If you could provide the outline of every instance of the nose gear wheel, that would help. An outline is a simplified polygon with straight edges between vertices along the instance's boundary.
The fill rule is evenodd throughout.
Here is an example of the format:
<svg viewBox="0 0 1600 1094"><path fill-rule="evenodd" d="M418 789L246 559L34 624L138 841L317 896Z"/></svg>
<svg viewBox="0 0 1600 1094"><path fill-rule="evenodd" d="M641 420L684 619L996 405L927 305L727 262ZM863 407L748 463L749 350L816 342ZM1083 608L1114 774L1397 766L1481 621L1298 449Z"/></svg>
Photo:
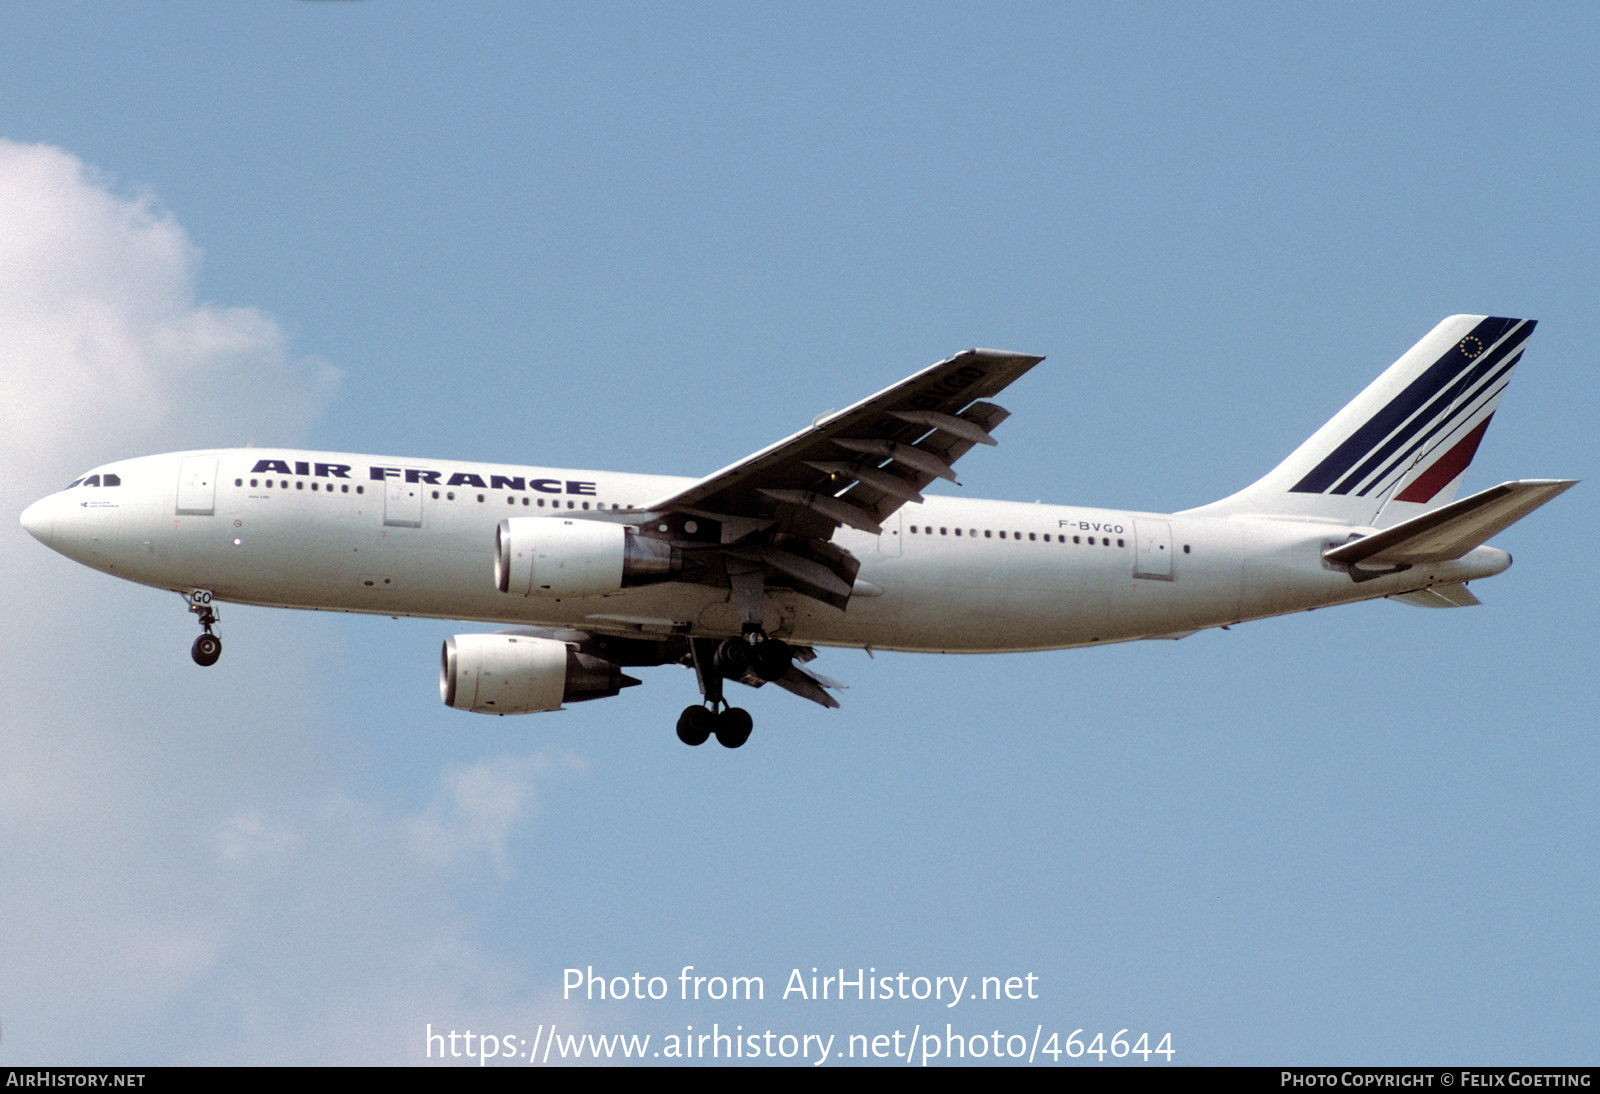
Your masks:
<svg viewBox="0 0 1600 1094"><path fill-rule="evenodd" d="M198 666L207 667L215 664L221 656L222 642L213 629L218 621L218 613L213 602L213 595L210 590L196 589L185 596L190 612L196 614L203 631L191 646L191 657Z"/></svg>
<svg viewBox="0 0 1600 1094"><path fill-rule="evenodd" d="M216 663L222 653L222 644L220 638L210 633L205 633L197 637L191 648L191 655L195 663L203 667L208 667Z"/></svg>

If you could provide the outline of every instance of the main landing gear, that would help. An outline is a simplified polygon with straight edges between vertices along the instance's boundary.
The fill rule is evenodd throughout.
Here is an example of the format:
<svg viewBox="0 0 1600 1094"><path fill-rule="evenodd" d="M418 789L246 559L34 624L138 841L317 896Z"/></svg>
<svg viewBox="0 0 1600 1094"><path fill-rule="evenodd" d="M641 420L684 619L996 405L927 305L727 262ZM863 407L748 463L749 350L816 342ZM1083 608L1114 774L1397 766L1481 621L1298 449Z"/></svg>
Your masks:
<svg viewBox="0 0 1600 1094"><path fill-rule="evenodd" d="M728 679L738 679L751 670L763 681L771 682L779 679L787 673L793 662L793 653L790 647L780 640L768 638L757 633L747 638L729 638L719 644L713 657L714 667L721 676Z"/></svg>
<svg viewBox="0 0 1600 1094"><path fill-rule="evenodd" d="M703 744L714 734L720 744L728 748L738 748L748 740L753 728L753 720L745 709L723 705L718 709L703 705L693 705L685 708L677 722L677 735L686 745L697 746Z"/></svg>
<svg viewBox="0 0 1600 1094"><path fill-rule="evenodd" d="M747 711L727 704L723 694L723 680L741 678L752 672L763 681L775 681L787 674L793 662L793 651L785 642L767 637L759 631L752 631L748 636L723 640L694 639L691 643L693 662L704 698L703 705L687 707L679 717L676 728L679 739L690 746L702 745L714 734L720 744L728 748L739 748L748 740L753 728L753 720Z"/></svg>
<svg viewBox="0 0 1600 1094"><path fill-rule="evenodd" d="M212 629L218 622L218 613L212 602L212 593L208 590L195 589L188 596L189 611L196 614L203 631L191 646L191 655L195 663L203 667L209 667L219 660L222 650L222 642Z"/></svg>

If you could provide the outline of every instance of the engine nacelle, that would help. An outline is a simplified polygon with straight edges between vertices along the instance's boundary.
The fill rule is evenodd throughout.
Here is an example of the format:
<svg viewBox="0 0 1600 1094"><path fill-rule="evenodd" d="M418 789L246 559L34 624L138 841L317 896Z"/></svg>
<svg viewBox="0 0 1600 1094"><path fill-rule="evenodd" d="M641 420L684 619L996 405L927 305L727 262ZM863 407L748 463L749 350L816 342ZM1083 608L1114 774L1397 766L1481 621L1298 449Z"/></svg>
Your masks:
<svg viewBox="0 0 1600 1094"><path fill-rule="evenodd" d="M557 710L565 703L614 696L623 688L640 683L609 661L571 649L566 643L548 638L509 634L471 634L448 637L442 646L440 692L445 704L458 709L484 713L510 714Z"/></svg>
<svg viewBox="0 0 1600 1094"><path fill-rule="evenodd" d="M496 529L495 580L499 591L526 597L557 598L583 598L613 594L625 587L664 580L681 571L681 558L669 544L635 534L622 524L556 517L503 519Z"/></svg>

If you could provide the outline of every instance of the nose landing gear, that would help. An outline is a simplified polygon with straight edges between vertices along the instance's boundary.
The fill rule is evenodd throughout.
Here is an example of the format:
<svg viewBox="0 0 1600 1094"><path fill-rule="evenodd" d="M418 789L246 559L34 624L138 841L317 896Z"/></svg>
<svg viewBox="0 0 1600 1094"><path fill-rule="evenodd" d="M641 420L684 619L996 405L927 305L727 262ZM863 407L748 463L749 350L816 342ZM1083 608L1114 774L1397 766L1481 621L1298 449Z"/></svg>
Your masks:
<svg viewBox="0 0 1600 1094"><path fill-rule="evenodd" d="M198 665L208 667L216 663L220 659L222 645L220 638L211 633L205 633L197 637L191 648L191 656Z"/></svg>
<svg viewBox="0 0 1600 1094"><path fill-rule="evenodd" d="M191 656L197 665L208 668L219 660L222 650L222 641L212 630L218 620L218 613L213 603L212 593L208 590L197 589L188 594L189 611L196 614L203 631L191 646Z"/></svg>

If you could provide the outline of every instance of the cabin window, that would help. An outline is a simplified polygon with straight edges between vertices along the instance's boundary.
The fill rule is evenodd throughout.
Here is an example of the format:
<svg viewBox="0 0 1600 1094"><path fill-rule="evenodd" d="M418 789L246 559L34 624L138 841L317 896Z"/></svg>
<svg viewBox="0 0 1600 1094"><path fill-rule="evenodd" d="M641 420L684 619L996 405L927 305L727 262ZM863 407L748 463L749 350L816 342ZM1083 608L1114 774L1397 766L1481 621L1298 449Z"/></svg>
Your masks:
<svg viewBox="0 0 1600 1094"><path fill-rule="evenodd" d="M449 491L446 495L446 499L451 501L455 500L455 495L453 491Z"/></svg>
<svg viewBox="0 0 1600 1094"><path fill-rule="evenodd" d="M1184 553L1187 554L1191 553L1191 548L1189 544L1185 544L1183 548Z"/></svg>
<svg viewBox="0 0 1600 1094"><path fill-rule="evenodd" d="M1036 533L1029 533L1028 536L1029 541L1032 542L1036 540ZM1044 538L1048 541L1048 535Z"/></svg>
<svg viewBox="0 0 1600 1094"><path fill-rule="evenodd" d="M485 495L481 494L477 494L477 500L480 504L485 501Z"/></svg>
<svg viewBox="0 0 1600 1094"><path fill-rule="evenodd" d="M356 488L356 492L359 494L364 494L364 486L359 484Z"/></svg>
<svg viewBox="0 0 1600 1094"><path fill-rule="evenodd" d="M992 534L991 530L985 529L984 534L985 538L992 538ZM1001 538L1004 538L1004 532L1001 533Z"/></svg>
<svg viewBox="0 0 1600 1094"><path fill-rule="evenodd" d="M253 489L258 486L258 480L254 478L250 480L250 485Z"/></svg>
<svg viewBox="0 0 1600 1094"><path fill-rule="evenodd" d="M435 490L431 492L431 498L435 500L439 499L440 495L439 491Z"/></svg>
<svg viewBox="0 0 1600 1094"><path fill-rule="evenodd" d="M236 478L235 482L235 486L238 487L242 486L242 479Z"/></svg>
<svg viewBox="0 0 1600 1094"><path fill-rule="evenodd" d="M947 531L945 527L940 527L940 535L946 535Z"/></svg>
<svg viewBox="0 0 1600 1094"><path fill-rule="evenodd" d="M349 486L346 484L341 484L341 493L349 493Z"/></svg>
<svg viewBox="0 0 1600 1094"><path fill-rule="evenodd" d="M1080 544L1082 537L1074 535L1071 541L1076 545ZM1091 541L1092 544L1092 538Z"/></svg>
<svg viewBox="0 0 1600 1094"><path fill-rule="evenodd" d="M1125 546L1125 543L1123 539L1119 538L1117 541L1117 545L1119 548Z"/></svg>
<svg viewBox="0 0 1600 1094"><path fill-rule="evenodd" d="M962 529L956 528L954 534L958 537L962 535Z"/></svg>

